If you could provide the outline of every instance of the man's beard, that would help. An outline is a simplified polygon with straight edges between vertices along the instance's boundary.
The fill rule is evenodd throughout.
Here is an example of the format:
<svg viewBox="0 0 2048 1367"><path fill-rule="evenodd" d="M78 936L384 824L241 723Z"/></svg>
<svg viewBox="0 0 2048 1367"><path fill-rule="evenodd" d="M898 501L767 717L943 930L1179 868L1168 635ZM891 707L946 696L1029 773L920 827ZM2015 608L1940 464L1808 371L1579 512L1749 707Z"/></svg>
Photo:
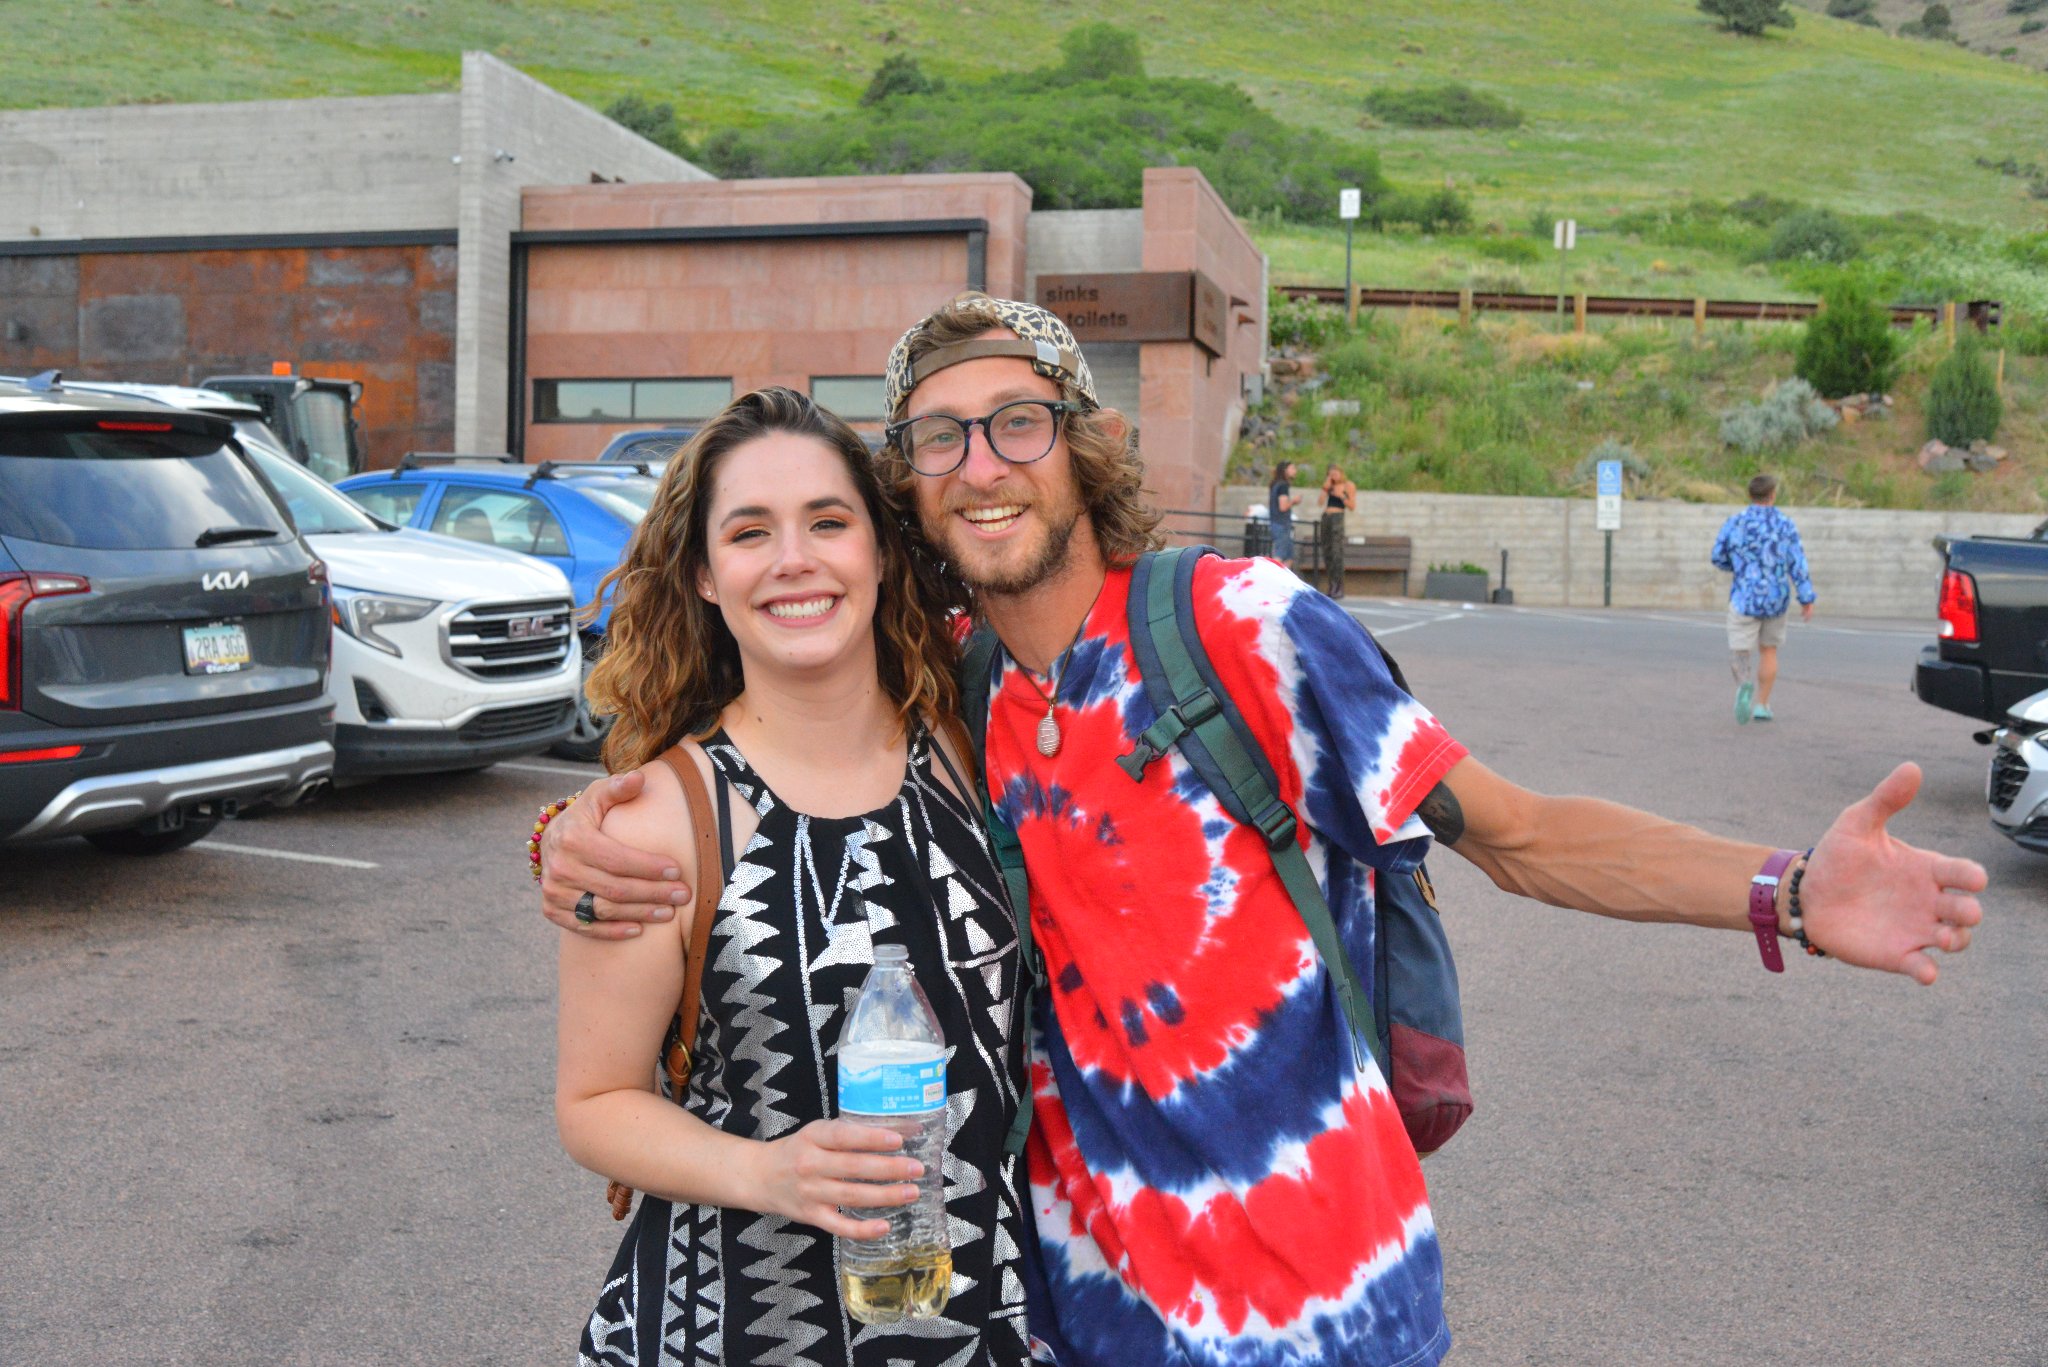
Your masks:
<svg viewBox="0 0 2048 1367"><path fill-rule="evenodd" d="M1056 576L1065 566L1069 550L1081 513L1077 500L1049 511L1064 515L1047 518L1046 538L1038 554L1020 569L1006 574L999 571L980 571L969 563L967 557L954 551L952 567L975 592L1000 596L1017 595L1033 590ZM947 545L946 537L933 537L940 545ZM1045 511L1042 505L1036 505L1038 510Z"/></svg>

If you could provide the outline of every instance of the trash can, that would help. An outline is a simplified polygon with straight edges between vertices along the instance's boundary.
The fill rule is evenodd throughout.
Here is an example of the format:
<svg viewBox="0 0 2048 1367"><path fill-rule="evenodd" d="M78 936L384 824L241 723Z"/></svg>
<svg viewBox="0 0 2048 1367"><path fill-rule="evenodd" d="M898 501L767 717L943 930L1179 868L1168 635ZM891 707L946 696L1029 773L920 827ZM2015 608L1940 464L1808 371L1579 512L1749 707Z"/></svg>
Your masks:
<svg viewBox="0 0 2048 1367"><path fill-rule="evenodd" d="M1247 511L1244 533L1244 556L1248 558L1269 555L1272 549L1272 537L1267 508L1261 505L1252 505Z"/></svg>

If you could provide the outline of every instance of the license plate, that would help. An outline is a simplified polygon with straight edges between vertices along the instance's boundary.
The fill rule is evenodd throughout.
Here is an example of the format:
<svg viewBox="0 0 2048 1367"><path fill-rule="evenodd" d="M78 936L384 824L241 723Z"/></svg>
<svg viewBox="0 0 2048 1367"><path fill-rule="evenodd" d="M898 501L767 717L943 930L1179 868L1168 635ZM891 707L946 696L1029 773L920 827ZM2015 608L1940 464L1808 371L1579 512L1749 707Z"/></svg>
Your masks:
<svg viewBox="0 0 2048 1367"><path fill-rule="evenodd" d="M183 628L186 673L191 674L211 675L238 671L252 663L245 627L238 623Z"/></svg>

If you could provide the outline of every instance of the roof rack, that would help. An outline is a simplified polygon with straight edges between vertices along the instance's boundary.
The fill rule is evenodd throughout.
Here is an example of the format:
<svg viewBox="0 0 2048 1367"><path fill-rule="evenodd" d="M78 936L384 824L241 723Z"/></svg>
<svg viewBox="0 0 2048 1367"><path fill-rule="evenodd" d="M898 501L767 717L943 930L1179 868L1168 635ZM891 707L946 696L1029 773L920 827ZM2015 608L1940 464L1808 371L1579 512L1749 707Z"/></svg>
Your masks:
<svg viewBox="0 0 2048 1367"><path fill-rule="evenodd" d="M636 471L644 476L653 476L648 462L572 460L568 461L544 461L535 465L524 486L530 488L543 479L553 479L564 473L615 473L626 470Z"/></svg>
<svg viewBox="0 0 2048 1367"><path fill-rule="evenodd" d="M494 464L517 464L518 458L508 453L491 455L423 452L407 452L390 473L394 479L406 471L431 466L471 463Z"/></svg>

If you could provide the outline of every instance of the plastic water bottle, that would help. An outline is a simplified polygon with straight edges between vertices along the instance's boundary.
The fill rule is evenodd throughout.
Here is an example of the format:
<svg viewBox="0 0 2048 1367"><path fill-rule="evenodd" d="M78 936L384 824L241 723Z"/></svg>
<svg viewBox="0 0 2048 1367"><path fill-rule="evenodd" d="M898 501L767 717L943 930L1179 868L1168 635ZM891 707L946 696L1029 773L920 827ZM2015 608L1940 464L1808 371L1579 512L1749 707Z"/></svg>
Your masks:
<svg viewBox="0 0 2048 1367"><path fill-rule="evenodd" d="M878 1240L837 1240L842 1298L851 1317L865 1324L883 1324L938 1315L950 1296L952 1260L943 1201L943 1163L946 1147L946 1056L944 1039L931 1007L909 967L903 945L877 945L874 964L848 1016L838 1050L839 1118L891 1130L904 1138L902 1153L922 1163L918 1200L909 1206L847 1210L856 1219L887 1218L890 1231Z"/></svg>

